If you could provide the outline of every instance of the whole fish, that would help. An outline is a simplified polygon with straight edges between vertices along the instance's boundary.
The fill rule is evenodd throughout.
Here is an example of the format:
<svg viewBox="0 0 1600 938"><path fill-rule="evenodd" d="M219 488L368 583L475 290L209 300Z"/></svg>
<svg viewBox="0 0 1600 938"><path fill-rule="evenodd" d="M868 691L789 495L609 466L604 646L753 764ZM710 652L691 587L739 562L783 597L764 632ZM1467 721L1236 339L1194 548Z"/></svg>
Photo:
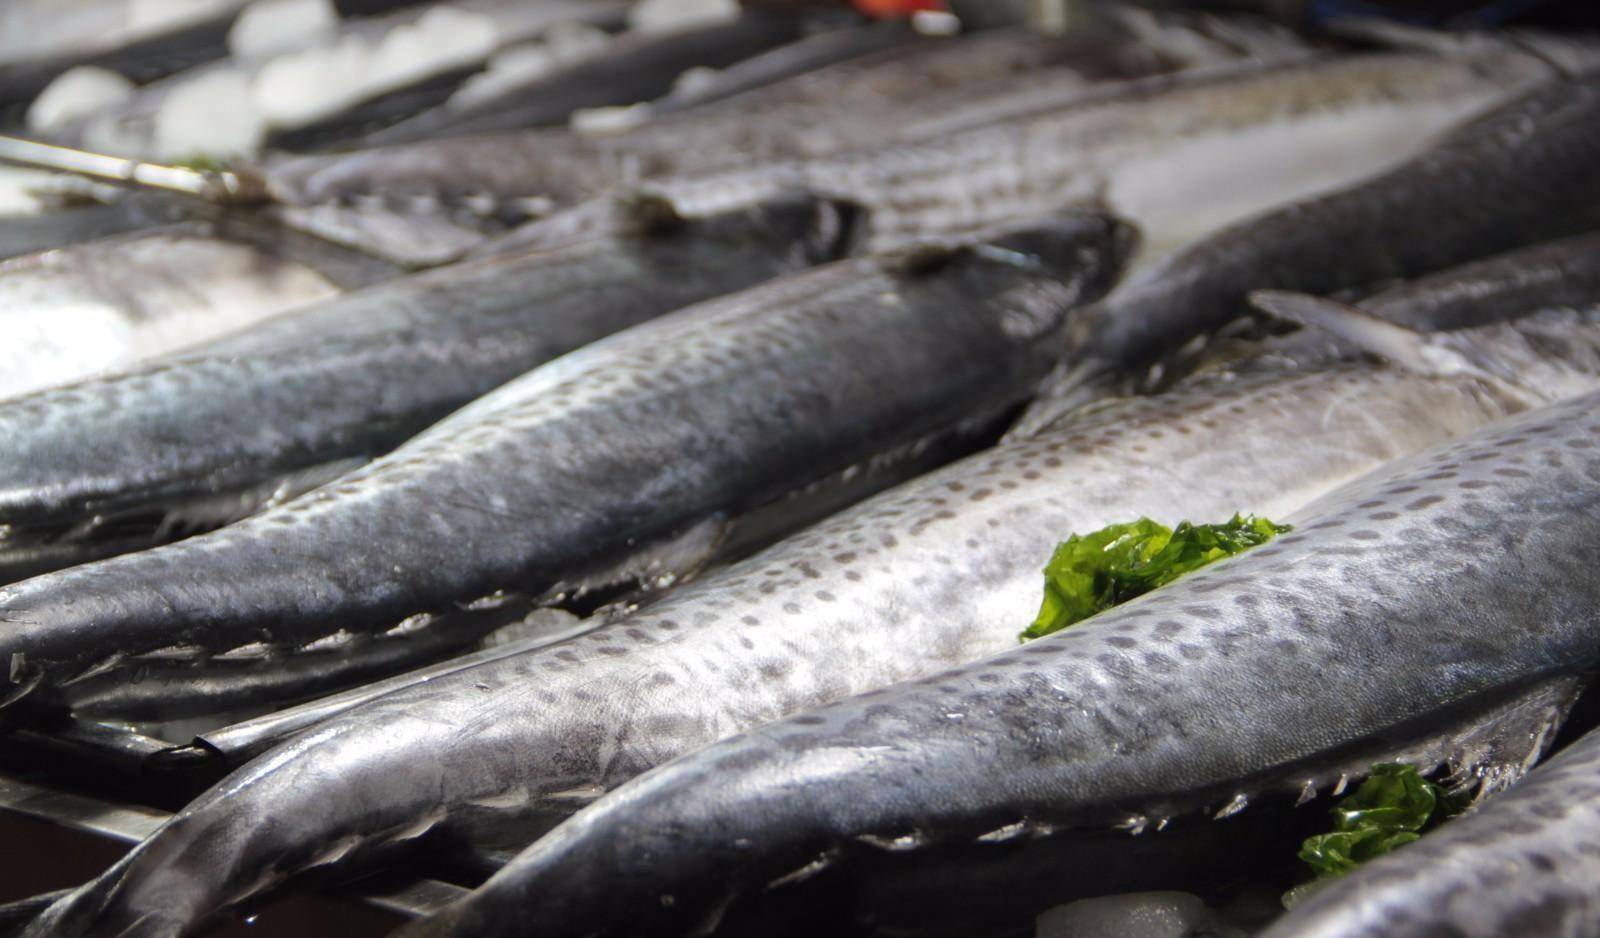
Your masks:
<svg viewBox="0 0 1600 938"><path fill-rule="evenodd" d="M46 920L55 935L88 934L146 920L153 934L180 934L222 906L322 862L356 863L422 833L497 840L557 817L654 765L785 714L1014 647L1017 633L1038 609L1040 567L1064 535L1142 514L1169 519L1224 516L1237 510L1284 511L1384 461L1481 425L1525 401L1472 376L1429 377L1348 358L1293 371L1200 380L1165 397L1128 399L1030 440L988 451L907 484L570 642L441 677L376 700L324 722L237 771ZM1600 381L1599 359L1574 364L1590 383ZM312 779L339 778L339 797L329 797Z"/></svg>
<svg viewBox="0 0 1600 938"><path fill-rule="evenodd" d="M691 214L735 203L770 188L798 188L850 198L872 208L872 244L886 245L924 234L962 231L1070 204L1098 203L1136 221L1147 234L1147 250L1163 251L1233 220L1387 170L1429 146L1434 134L1554 73L1546 62L1521 50L1507 49L1471 56L1388 53L1238 64L1158 76L1104 89L1086 100L913 141L883 145L833 157L665 179L652 183Z"/></svg>
<svg viewBox="0 0 1600 938"><path fill-rule="evenodd" d="M1528 774L1526 780L1393 854L1379 858L1317 890L1264 932L1263 938L1404 938L1447 935L1469 938L1516 935L1526 938L1564 938L1600 933L1600 913L1591 884L1600 873L1596 844L1600 842L1600 732L1592 731Z"/></svg>
<svg viewBox="0 0 1600 938"><path fill-rule="evenodd" d="M1516 773L1548 744L1581 676L1600 662L1600 584L1585 574L1600 526L1600 393L1591 393L1501 422L1371 473L1288 517L1297 530L1065 630L980 661L783 719L656 769L589 807L517 857L468 899L403 935L604 935L705 934L759 919L766 934L797 933L796 922L760 914L803 897L834 926L810 933L986 934L1024 927L1041 911L1067 900L1116 892L1180 887L1234 867L1251 838L1286 829L1280 812L1385 760L1500 778ZM1545 326L1595 365L1600 359L1593 315L1581 331L1570 316Z"/></svg>
<svg viewBox="0 0 1600 938"><path fill-rule="evenodd" d="M806 17L750 11L732 21L662 33L627 34L609 44L603 54L584 59L552 74L540 75L488 97L453 107L447 102L387 128L364 135L356 145L363 148L454 136L562 124L579 109L634 104L668 94L678 77L691 68L722 68L802 39L811 25ZM838 31L849 35L858 31L847 28ZM885 34L866 30L875 39Z"/></svg>
<svg viewBox="0 0 1600 938"><path fill-rule="evenodd" d="M147 364L0 403L0 433L10 442L0 457L0 582L142 547L225 523L287 498L386 451L482 394L563 353L671 310L843 255L853 230L849 208L797 197L714 218L685 223L661 202L628 205L634 234L590 240L559 251L475 261L392 280L313 305Z"/></svg>
<svg viewBox="0 0 1600 938"><path fill-rule="evenodd" d="M0 639L0 660L12 663L0 704L31 696L43 704L62 685L121 666L127 674L141 653L196 658L272 657L394 640L428 629L469 641L540 603L594 586L636 581L665 583L691 572L715 551L739 516L845 473L879 467L885 475L938 440L979 436L1016 405L1045 370L1069 309L1107 289L1136 240L1126 226L1099 214L1071 216L965 247L932 245L904 256L846 259L643 323L550 362L465 407L384 457L330 484L227 528L164 546L51 573L0 589L0 621L19 624Z"/></svg>
<svg viewBox="0 0 1600 938"><path fill-rule="evenodd" d="M700 174L747 165L758 179L753 185L733 177L729 185L762 189L797 182L785 162L890 142L923 120L921 104L935 88L942 107L1037 94L1042 87L1067 100L1106 80L1239 57L1235 47L1193 43L1194 31L1175 25L1166 32L1167 43L1075 42L1011 33L921 43L846 62L703 106L660 116L631 131L610 135L539 131L431 141L335 156L301 157L266 166L264 171L283 206L276 211L286 222L346 243L366 245L418 263L435 263L481 242L485 222L513 222L546 215L613 187L676 174ZM707 143L689 152L681 144L686 138Z"/></svg>
<svg viewBox="0 0 1600 938"><path fill-rule="evenodd" d="M0 262L0 398L11 397L141 361L263 321L286 310L334 296L338 290L325 276L303 265L279 259L249 247L182 229L113 237Z"/></svg>
<svg viewBox="0 0 1600 938"><path fill-rule="evenodd" d="M1328 195L1295 204L1227 228L1142 271L1076 323L1063 365L1015 432L1024 433L1153 365L1164 355L1246 313L1245 295L1252 289L1271 288L1323 293L1370 285L1389 278L1415 276L1532 242L1588 230L1600 223L1600 177L1590 171L1600 158L1600 70L1556 79L1466 124L1392 172Z"/></svg>
<svg viewBox="0 0 1600 938"><path fill-rule="evenodd" d="M1585 233L1516 250L1407 282L1361 302L1363 309L1399 325L1422 329L1457 329L1481 325L1501 317L1501 310L1583 305L1600 295L1600 233Z"/></svg>

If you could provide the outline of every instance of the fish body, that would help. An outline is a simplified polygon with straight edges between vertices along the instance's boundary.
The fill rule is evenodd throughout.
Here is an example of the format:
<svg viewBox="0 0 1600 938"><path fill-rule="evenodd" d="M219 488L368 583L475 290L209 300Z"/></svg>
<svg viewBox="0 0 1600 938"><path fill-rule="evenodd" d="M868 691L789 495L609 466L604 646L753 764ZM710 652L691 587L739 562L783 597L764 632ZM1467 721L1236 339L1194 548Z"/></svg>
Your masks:
<svg viewBox="0 0 1600 938"><path fill-rule="evenodd" d="M303 265L278 259L263 252L180 228L169 231L113 237L0 262L0 331L5 358L0 370L0 398L12 397L159 356L265 320L292 308L332 297L338 290L322 275Z"/></svg>
<svg viewBox="0 0 1600 938"><path fill-rule="evenodd" d="M624 105L652 100L668 93L679 76L691 68L723 68L805 37L809 20L798 15L749 12L732 21L660 34L648 33L622 37L611 43L603 54L586 58L550 75L543 75L488 97L453 107L446 103L384 129L365 135L358 145L365 148L447 137L564 124L578 109Z"/></svg>
<svg viewBox="0 0 1600 938"><path fill-rule="evenodd" d="M1512 251L1404 283L1363 301L1362 307L1377 316L1410 328L1459 329L1482 325L1498 317L1497 310L1584 305L1600 294L1600 234L1585 233Z"/></svg>
<svg viewBox="0 0 1600 938"><path fill-rule="evenodd" d="M771 723L661 767L614 791L535 844L455 908L403 935L637 935L712 932L746 908L825 888L835 929L979 935L1021 927L1040 911L1074 898L1190 883L1235 860L1245 839L1293 829L1269 806L1309 800L1380 761L1407 761L1429 771L1446 762L1466 776L1524 766L1548 743L1581 675L1596 665L1600 607L1585 545L1600 533L1600 452L1594 445L1600 396L1593 392L1498 423L1361 477L1288 517L1297 530L1065 630L988 658Z"/></svg>
<svg viewBox="0 0 1600 938"><path fill-rule="evenodd" d="M346 243L374 245L424 264L454 255L481 242L485 225L540 218L618 187L677 174L712 174L743 165L761 168L881 144L923 123L921 104L936 94L942 109L1047 92L1063 100L1086 92L1098 82L1241 56L1236 47L1205 43L1192 50L1193 31L1172 27L1157 50L1116 42L1087 44L1007 32L948 40L929 40L843 62L715 102L659 115L630 130L605 135L545 129L404 144L333 156L303 156L268 164L265 170L286 222ZM780 174L759 184L779 188L794 180ZM681 146L686 138L706 143L690 151Z"/></svg>
<svg viewBox="0 0 1600 938"><path fill-rule="evenodd" d="M1447 934L1464 938L1486 938L1513 934L1530 938L1575 938L1600 932L1600 909L1590 885L1600 873L1595 844L1600 843L1600 735L1593 731L1530 772L1526 779L1390 856L1379 858L1314 892L1263 933L1264 938L1406 938Z"/></svg>
<svg viewBox="0 0 1600 938"><path fill-rule="evenodd" d="M1099 392L1096 385L1144 370L1189 340L1216 330L1248 311L1243 298L1251 289L1274 288L1321 294L1369 286L1397 277L1413 277L1511 248L1592 228L1600 217L1600 179L1589 170L1600 158L1600 70L1552 79L1456 129L1408 162L1375 178L1232 225L1141 271L1077 323L1062 369L1018 427L1024 433Z"/></svg>
<svg viewBox="0 0 1600 938"><path fill-rule="evenodd" d="M692 213L776 184L850 196L873 209L875 244L890 244L919 232L950 232L1028 215L1042 207L1098 202L1140 223L1154 252L1164 251L1237 219L1374 175L1422 152L1436 133L1554 73L1549 65L1534 56L1505 48L1493 54L1462 56L1392 53L1246 63L1143 79L1060 107L917 140L828 158L657 183Z"/></svg>
<svg viewBox="0 0 1600 938"><path fill-rule="evenodd" d="M1082 214L969 247L931 248L907 258L850 258L678 311L565 355L480 398L392 452L320 489L225 528L173 544L50 573L0 589L0 620L24 626L7 631L0 659L12 661L10 696L17 699L123 665L144 651L203 658L322 650L434 630L470 641L536 603L611 582L666 582L691 572L713 553L735 518L867 462L911 457L931 440L983 432L1019 401L1050 362L1048 347L1076 302L1106 290L1135 241L1128 228L1103 216Z"/></svg>
<svg viewBox="0 0 1600 938"><path fill-rule="evenodd" d="M750 211L685 223L660 204L632 206L634 233L588 241L554 252L480 260L393 280L339 296L146 364L0 403L0 432L9 442L0 460L0 576L9 580L209 528L289 497L394 447L480 395L559 355L660 314L840 256L849 238L849 210L808 199L784 199ZM66 352L85 339L78 329L62 340ZM139 302L154 307L157 299L141 293Z"/></svg>
<svg viewBox="0 0 1600 938"><path fill-rule="evenodd" d="M1222 517L1241 509L1279 514L1370 468L1513 411L1528 400L1471 376L1429 377L1349 358L1305 370L1200 379L1165 398L1131 398L1031 439L980 453L884 494L572 641L439 677L340 714L246 765L47 920L63 936L149 917L172 935L261 883L264 869L289 872L328 852L353 862L426 827L443 837L500 838L561 815L654 765L783 715L1012 648L1040 600L1038 570L1064 535L1142 514L1166 519ZM307 778L338 776L341 797L324 798ZM280 826L263 825L266 817L295 819Z"/></svg>

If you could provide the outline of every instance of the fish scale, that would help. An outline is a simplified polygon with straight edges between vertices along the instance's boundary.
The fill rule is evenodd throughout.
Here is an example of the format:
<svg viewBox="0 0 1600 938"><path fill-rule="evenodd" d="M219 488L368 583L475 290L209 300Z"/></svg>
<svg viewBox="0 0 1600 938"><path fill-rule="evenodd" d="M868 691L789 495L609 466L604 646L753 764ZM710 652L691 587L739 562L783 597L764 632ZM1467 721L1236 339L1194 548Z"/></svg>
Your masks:
<svg viewBox="0 0 1600 938"><path fill-rule="evenodd" d="M247 765L181 812L176 821L36 926L60 936L150 915L155 934L184 934L223 904L292 872L326 845L427 817L437 834L499 840L547 823L644 770L734 733L793 712L1011 648L1039 602L1038 569L1062 535L1144 514L1169 520L1226 516L1237 510L1284 511L1372 467L1525 406L1527 398L1473 376L1429 377L1357 360L1261 374L1224 374L1195 382L1168 396L1121 400L1029 439L975 455L878 497L665 598L572 640L437 679L354 708ZM329 800L305 780L314 773L336 773L345 796ZM372 836L344 860L353 866L379 852L384 839ZM419 751L430 753L425 774L407 774ZM291 819L266 831L262 818Z"/></svg>
<svg viewBox="0 0 1600 938"><path fill-rule="evenodd" d="M1600 534L1600 393L1530 411L1369 474L1289 516L1297 530L1056 634L983 660L777 721L653 770L575 816L498 873L475 896L404 934L658 935L718 922L729 904L816 862L812 875L855 870L837 914L872 917L875 926L970 934L1018 925L1063 900L1203 876L1181 850L1243 842L1254 819L1273 816L1249 806L1339 784L1372 762L1396 759L1472 773L1482 761L1525 765L1563 713L1558 694L1526 714L1516 708L1536 690L1573 681L1599 663L1600 605L1586 547ZM1459 749L1486 719L1493 746Z"/></svg>

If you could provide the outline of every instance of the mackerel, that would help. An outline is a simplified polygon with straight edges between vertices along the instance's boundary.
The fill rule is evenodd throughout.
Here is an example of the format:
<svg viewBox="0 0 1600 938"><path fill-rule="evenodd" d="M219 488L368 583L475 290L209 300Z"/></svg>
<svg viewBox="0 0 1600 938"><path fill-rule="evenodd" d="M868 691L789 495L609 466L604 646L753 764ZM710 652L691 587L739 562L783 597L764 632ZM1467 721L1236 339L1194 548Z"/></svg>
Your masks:
<svg viewBox="0 0 1600 938"><path fill-rule="evenodd" d="M1077 215L968 246L930 246L902 257L851 258L679 310L563 356L475 401L384 457L319 489L231 526L180 542L51 573L0 589L1 657L12 665L0 705L28 696L43 704L59 686L157 654L161 657L268 657L394 641L428 630L457 635L464 643L544 602L613 582L671 583L713 556L739 516L863 464L908 464L935 441L976 437L1016 406L1045 370L1069 309L1109 286L1135 241L1128 228L1103 216Z"/></svg>
<svg viewBox="0 0 1600 938"><path fill-rule="evenodd" d="M1524 938L1575 938L1600 932L1600 908L1591 885L1600 874L1596 856L1600 842L1600 732L1592 731L1539 767L1514 788L1483 803L1474 812L1446 823L1393 855L1376 860L1314 892L1263 934L1263 938L1416 938L1446 934L1466 938L1518 935Z"/></svg>
<svg viewBox="0 0 1600 938"><path fill-rule="evenodd" d="M959 231L1070 204L1098 203L1138 222L1148 235L1147 251L1163 251L1241 217L1371 176L1413 157L1432 143L1435 134L1553 74L1545 60L1511 47L1469 55L1385 53L1225 65L1134 81L1056 108L917 140L819 159L656 182L692 215L773 187L803 188L857 200L873 210L873 243L883 245L926 233Z"/></svg>
<svg viewBox="0 0 1600 938"><path fill-rule="evenodd" d="M1039 604L1039 568L1063 535L1143 514L1173 520L1255 510L1275 515L1392 458L1482 425L1531 399L1468 375L1432 377L1347 357L1292 370L1208 377L1165 396L1124 400L1030 440L987 451L893 490L574 641L441 677L341 714L241 768L47 919L58 935L74 935L148 920L152 934L180 934L195 921L304 867L361 860L428 830L439 836L498 839L552 820L652 766L783 715L1010 648ZM307 779L337 776L340 796L332 799ZM1579 373L1600 381L1598 359Z"/></svg>
<svg viewBox="0 0 1600 938"><path fill-rule="evenodd" d="M106 238L62 249L0 261L0 347L5 350L0 366L0 398L15 396L161 355L270 318L289 309L335 296L337 289L325 276L306 266L181 227L172 230Z"/></svg>
<svg viewBox="0 0 1600 938"><path fill-rule="evenodd" d="M1238 47L1204 42L1193 48L1194 30L1175 25L1163 34L1168 44L1088 43L1009 33L919 43L839 64L703 106L659 116L630 131L610 135L580 134L551 130L488 135L378 148L346 155L301 157L269 165L264 170L282 206L275 211L289 223L346 243L368 245L420 263L434 263L474 246L496 225L543 217L616 187L676 174L707 173L748 165L758 177L764 168L895 140L923 121L921 105L936 88L942 108L1050 91L1064 101L1086 93L1099 82L1241 56ZM692 151L683 148L685 138L704 142Z"/></svg>
<svg viewBox="0 0 1600 938"><path fill-rule="evenodd" d="M0 582L143 547L216 526L297 494L389 450L473 399L561 354L666 312L841 256L850 238L850 209L808 199L784 199L743 212L684 223L663 203L629 205L634 233L597 239L558 251L475 261L388 281L323 302L144 365L0 403L0 433L9 443L0 457Z"/></svg>
<svg viewBox="0 0 1600 938"><path fill-rule="evenodd" d="M1244 297L1251 289L1276 288L1323 294L1370 286L1387 279L1415 276L1537 241L1571 234L1600 226L1600 178L1591 169L1600 162L1600 70L1573 77L1558 77L1459 128L1402 166L1371 180L1228 227L1142 271L1075 324L1059 371L1015 432L1022 433L1137 376L1184 343L1214 331L1248 312Z"/></svg>
<svg viewBox="0 0 1600 938"><path fill-rule="evenodd" d="M665 95L682 74L692 68L722 68L802 39L812 24L805 16L750 11L729 22L666 32L624 35L609 43L603 53L583 59L553 74L540 75L492 95L452 106L450 101L362 137L355 145L364 148L455 136L563 124L579 109L635 104ZM834 30L848 35L857 31L848 28Z"/></svg>
<svg viewBox="0 0 1600 938"><path fill-rule="evenodd" d="M1038 912L1069 900L1114 892L1183 888L1237 867L1242 844L1282 841L1289 803L1342 787L1376 761L1402 761L1504 784L1548 745L1584 674L1600 663L1600 584L1585 574L1600 525L1600 393L1592 392L1503 421L1371 473L1287 517L1297 530L1068 629L989 658L783 719L667 764L614 791L535 844L459 905L401 934L588 936L735 932L754 921L762 934L876 932L975 935L1025 928ZM1582 383L1595 387L1600 317L1592 309L1581 329L1570 315L1535 324L1540 342L1560 337L1585 360ZM906 638L886 629L892 651L904 654ZM1008 633L1019 624L1012 618L989 626ZM1307 460L1331 451L1308 445Z"/></svg>

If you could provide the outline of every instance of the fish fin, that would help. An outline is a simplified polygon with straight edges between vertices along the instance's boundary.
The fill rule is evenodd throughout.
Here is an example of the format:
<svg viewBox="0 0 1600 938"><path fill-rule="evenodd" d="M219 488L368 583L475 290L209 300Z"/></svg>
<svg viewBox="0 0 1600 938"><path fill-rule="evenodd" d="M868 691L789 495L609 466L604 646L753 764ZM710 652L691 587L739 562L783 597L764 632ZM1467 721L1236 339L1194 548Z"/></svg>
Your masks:
<svg viewBox="0 0 1600 938"><path fill-rule="evenodd" d="M1272 290L1259 290L1250 294L1250 304L1272 316L1329 333L1339 339L1402 368L1422 374L1441 375L1481 371L1478 367L1453 350L1447 349L1428 335L1393 323L1356 307L1305 294Z"/></svg>
<svg viewBox="0 0 1600 938"><path fill-rule="evenodd" d="M48 907L71 892L72 888L67 888L39 894L0 905L0 936L7 936L17 934Z"/></svg>
<svg viewBox="0 0 1600 938"><path fill-rule="evenodd" d="M1061 365L1042 383L1040 392L1002 437L1002 444L1030 438L1080 414L1091 405L1127 395L1129 390L1115 368L1097 358L1087 358Z"/></svg>
<svg viewBox="0 0 1600 938"><path fill-rule="evenodd" d="M1306 791L1331 790L1336 796L1349 781L1364 777L1374 763L1395 762L1412 765L1425 775L1435 775L1451 797L1469 799L1474 803L1518 782L1549 750L1585 686L1587 677L1564 675L1491 695L1486 699L1460 701L1444 719L1434 716L1433 723L1447 728L1410 737L1408 741L1350 754L1336 763L1325 765L1306 782ZM1395 734L1404 738L1404 729L1394 728Z"/></svg>
<svg viewBox="0 0 1600 938"><path fill-rule="evenodd" d="M1519 781L1550 751L1564 722L1585 687L1585 681L1577 677L1562 677L1541 683L1503 706L1488 713L1482 721L1455 738L1446 765L1449 771L1445 779L1446 786L1457 791L1472 792L1474 804L1507 788Z"/></svg>

